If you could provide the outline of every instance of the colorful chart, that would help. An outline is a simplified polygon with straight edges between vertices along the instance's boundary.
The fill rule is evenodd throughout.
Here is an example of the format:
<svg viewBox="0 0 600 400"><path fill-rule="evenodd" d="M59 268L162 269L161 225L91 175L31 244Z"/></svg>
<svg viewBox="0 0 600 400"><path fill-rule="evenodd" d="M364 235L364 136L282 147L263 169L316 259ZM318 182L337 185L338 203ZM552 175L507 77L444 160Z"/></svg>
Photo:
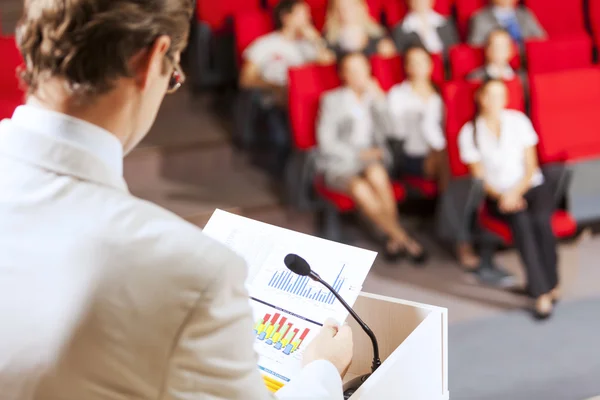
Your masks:
<svg viewBox="0 0 600 400"><path fill-rule="evenodd" d="M306 337L310 332L309 327L303 330L302 334L298 335L301 328L296 328L293 323L287 321L288 319L279 313L267 314L256 322L254 329L255 336L257 334L257 339L261 341L277 350L282 350L283 354L289 355L298 350Z"/></svg>
<svg viewBox="0 0 600 400"><path fill-rule="evenodd" d="M308 276L298 276L290 271L285 271L281 270L273 274L268 284L269 287L280 290L302 297L326 304L333 304L336 300L334 295L324 288L308 287L310 279ZM345 264L341 269L332 286L338 293L341 290L346 279L341 277L345 267Z"/></svg>

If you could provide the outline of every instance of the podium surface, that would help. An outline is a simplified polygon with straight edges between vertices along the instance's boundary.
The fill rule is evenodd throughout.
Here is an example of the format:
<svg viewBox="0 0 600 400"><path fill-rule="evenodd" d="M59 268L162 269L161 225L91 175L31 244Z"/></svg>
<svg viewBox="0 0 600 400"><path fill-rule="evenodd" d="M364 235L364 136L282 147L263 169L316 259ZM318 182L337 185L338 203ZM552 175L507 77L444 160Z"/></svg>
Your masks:
<svg viewBox="0 0 600 400"><path fill-rule="evenodd" d="M362 292L353 308L377 336L382 364L350 399L355 400L376 400L387 399L410 400L449 400L448 381L448 309ZM354 320L349 317L348 322L353 331L354 341L354 359L345 381L370 372L373 357L371 341Z"/></svg>

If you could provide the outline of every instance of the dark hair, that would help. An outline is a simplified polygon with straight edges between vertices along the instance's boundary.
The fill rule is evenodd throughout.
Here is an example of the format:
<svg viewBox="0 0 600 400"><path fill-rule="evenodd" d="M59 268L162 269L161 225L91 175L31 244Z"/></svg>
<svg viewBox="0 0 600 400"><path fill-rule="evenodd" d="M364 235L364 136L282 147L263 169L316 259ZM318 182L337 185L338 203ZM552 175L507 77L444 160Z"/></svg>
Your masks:
<svg viewBox="0 0 600 400"><path fill-rule="evenodd" d="M508 35L508 36L512 41L512 37L510 34L508 30L502 27L498 27L490 31L486 37L483 48L488 48L491 42L491 38L495 35L501 33Z"/></svg>
<svg viewBox="0 0 600 400"><path fill-rule="evenodd" d="M432 58L432 54L428 51L426 47L421 44L415 43L413 43L406 47L404 51L403 64L403 65L406 70L408 55L410 52L419 50L425 52L431 60Z"/></svg>
<svg viewBox="0 0 600 400"><path fill-rule="evenodd" d="M300 0L280 0L274 8L273 11L273 17L275 29L279 30L283 28L283 21L284 17L292 13L295 6L303 2Z"/></svg>
<svg viewBox="0 0 600 400"><path fill-rule="evenodd" d="M368 57L363 53L359 51L354 51L352 52L342 52L339 57L336 65L338 73L341 77L341 73L346 62L349 58L357 56L362 58L369 62Z"/></svg>
<svg viewBox="0 0 600 400"><path fill-rule="evenodd" d="M506 85L504 81L500 79L490 78L488 77L482 81L480 86L475 90L474 98L475 108L475 112L472 120L473 130L473 138L475 147L477 147L477 125L476 123L481 113L479 102L478 100L483 91L492 83L500 83L505 86Z"/></svg>
<svg viewBox="0 0 600 400"><path fill-rule="evenodd" d="M193 9L193 0L52 0L38 1L26 0L23 14L16 31L17 41L25 62L21 77L31 93L35 92L42 81L52 77L59 77L65 80L70 91L79 101L103 94L113 89L116 79L133 76L130 66L130 59L142 50L152 45L159 35L168 35L172 42L166 56L170 57L186 48Z"/></svg>
<svg viewBox="0 0 600 400"><path fill-rule="evenodd" d="M427 49L427 48L420 44L412 44L407 47L402 58L403 68L405 72L408 61L408 56L410 52L415 51L422 51L428 55L429 59L433 62L433 58L431 53ZM433 81L430 76L429 82L437 93L441 93L440 88Z"/></svg>

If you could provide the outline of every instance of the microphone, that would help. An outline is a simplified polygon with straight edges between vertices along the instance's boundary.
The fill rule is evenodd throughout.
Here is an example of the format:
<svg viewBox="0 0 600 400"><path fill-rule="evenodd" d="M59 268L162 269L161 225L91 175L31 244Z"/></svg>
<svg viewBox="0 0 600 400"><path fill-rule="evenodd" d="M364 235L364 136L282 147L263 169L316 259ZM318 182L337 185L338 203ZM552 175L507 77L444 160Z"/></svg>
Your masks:
<svg viewBox="0 0 600 400"><path fill-rule="evenodd" d="M382 363L379 357L379 349L376 337L372 330L368 326L356 313L334 288L320 277L317 273L313 271L307 261L295 254L289 254L284 258L284 262L287 268L294 273L301 276L307 276L312 280L322 284L335 296L368 336L371 340L373 349L373 360L370 374L363 375L348 382L344 385L344 398L348 399Z"/></svg>

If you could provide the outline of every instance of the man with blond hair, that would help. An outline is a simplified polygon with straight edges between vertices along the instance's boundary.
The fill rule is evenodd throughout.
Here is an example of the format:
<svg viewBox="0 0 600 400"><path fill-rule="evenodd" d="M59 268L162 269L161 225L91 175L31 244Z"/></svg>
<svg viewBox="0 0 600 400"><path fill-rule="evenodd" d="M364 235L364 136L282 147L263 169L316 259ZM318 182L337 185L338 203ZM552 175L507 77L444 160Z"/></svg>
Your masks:
<svg viewBox="0 0 600 400"><path fill-rule="evenodd" d="M21 76L29 90L26 105L18 108L11 119L0 122L0 343L0 396L3 400L24 399L46 400L177 399L264 399L271 398L259 374L253 344L251 311L244 283L247 270L243 261L228 249L205 236L199 229L160 207L131 196L123 177L123 157L141 141L152 125L165 94L176 91L185 81L178 61L186 45L193 8L193 0L29 0L17 31L17 41L26 64ZM352 337L349 328L328 324L305 351L304 369L276 395L282 399L342 399L341 377L352 359Z"/></svg>

